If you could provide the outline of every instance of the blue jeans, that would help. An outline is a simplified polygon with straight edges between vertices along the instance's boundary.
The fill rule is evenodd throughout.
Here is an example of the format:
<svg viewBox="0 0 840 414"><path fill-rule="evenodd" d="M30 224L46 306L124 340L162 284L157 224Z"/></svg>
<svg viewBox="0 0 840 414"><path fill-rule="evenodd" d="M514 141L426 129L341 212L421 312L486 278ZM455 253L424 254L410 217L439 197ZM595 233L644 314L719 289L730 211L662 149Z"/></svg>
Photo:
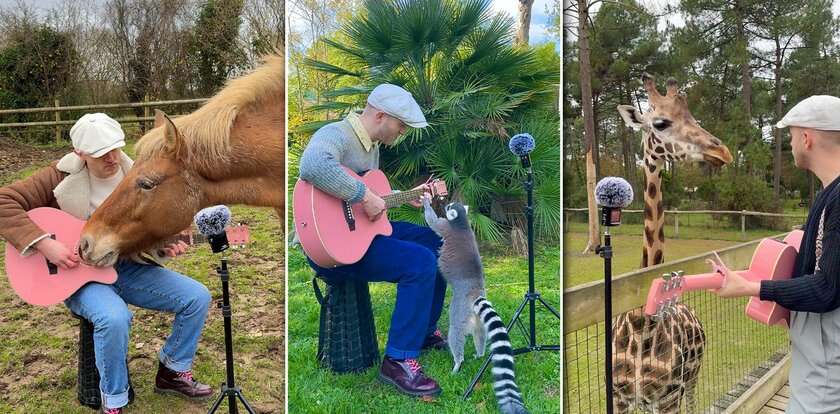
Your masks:
<svg viewBox="0 0 840 414"><path fill-rule="evenodd" d="M425 338L436 330L437 322L441 314L446 288L446 282L437 270L437 258L442 241L430 228L405 222L392 222L393 232L391 236L379 236L375 237L368 251L358 263L329 269L321 267L308 259L310 265L318 275L331 280L384 281L397 284L397 295L384 355L397 359L417 358Z"/></svg>
<svg viewBox="0 0 840 414"><path fill-rule="evenodd" d="M190 370L212 297L206 287L193 279L162 267L146 265L124 260L115 265L119 277L113 285L90 283L84 286L64 302L75 313L92 322L94 326L94 344L97 368L100 374L100 387L103 405L108 408L124 407L128 402L128 378L126 362L132 314L126 304L130 304L143 308L175 313L172 331L159 354L159 360L170 369L177 371L186 371Z"/></svg>

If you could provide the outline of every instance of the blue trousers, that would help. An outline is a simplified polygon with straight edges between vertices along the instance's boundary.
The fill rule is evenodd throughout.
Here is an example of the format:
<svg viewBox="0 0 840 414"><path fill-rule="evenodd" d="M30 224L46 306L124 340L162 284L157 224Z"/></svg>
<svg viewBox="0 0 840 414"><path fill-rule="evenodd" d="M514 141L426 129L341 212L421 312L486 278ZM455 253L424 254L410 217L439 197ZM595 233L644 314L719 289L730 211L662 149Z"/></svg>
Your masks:
<svg viewBox="0 0 840 414"><path fill-rule="evenodd" d="M447 284L437 269L437 258L442 241L430 228L405 222L392 222L393 232L391 236L379 236L375 237L368 251L358 263L329 269L320 267L309 259L310 265L318 275L330 280L383 281L397 284L397 295L385 351L386 356L397 359L418 358L425 337L436 330L437 322L441 314Z"/></svg>
<svg viewBox="0 0 840 414"><path fill-rule="evenodd" d="M90 283L84 286L64 302L75 313L92 322L94 326L94 345L97 368L100 374L100 387L103 405L108 408L118 408L128 404L128 377L126 360L132 315L126 304L130 304L143 308L175 313L172 331L159 354L159 360L170 369L177 371L190 371L212 297L204 285L188 277L162 267L145 265L129 261L119 261L115 267L119 276L113 285Z"/></svg>

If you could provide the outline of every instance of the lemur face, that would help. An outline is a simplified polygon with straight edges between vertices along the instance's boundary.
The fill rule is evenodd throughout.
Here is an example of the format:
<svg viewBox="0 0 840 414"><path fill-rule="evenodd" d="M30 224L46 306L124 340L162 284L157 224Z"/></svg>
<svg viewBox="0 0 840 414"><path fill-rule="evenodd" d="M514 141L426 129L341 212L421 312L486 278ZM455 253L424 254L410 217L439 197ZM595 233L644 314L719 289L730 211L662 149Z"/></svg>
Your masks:
<svg viewBox="0 0 840 414"><path fill-rule="evenodd" d="M452 224L467 225L468 206L462 204L457 202L452 202L445 206L445 212L447 220Z"/></svg>

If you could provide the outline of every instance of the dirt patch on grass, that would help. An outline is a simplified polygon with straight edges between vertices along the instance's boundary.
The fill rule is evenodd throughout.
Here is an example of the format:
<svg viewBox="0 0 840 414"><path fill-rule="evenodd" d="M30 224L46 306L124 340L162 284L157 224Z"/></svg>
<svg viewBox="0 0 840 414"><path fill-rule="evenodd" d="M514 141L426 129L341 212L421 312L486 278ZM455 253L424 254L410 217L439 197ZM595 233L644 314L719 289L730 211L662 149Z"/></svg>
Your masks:
<svg viewBox="0 0 840 414"><path fill-rule="evenodd" d="M5 178L15 175L20 171L32 166L39 166L48 164L53 161L58 159L69 152L71 148L69 144L65 147L38 147L27 144L5 137L0 136L0 177Z"/></svg>

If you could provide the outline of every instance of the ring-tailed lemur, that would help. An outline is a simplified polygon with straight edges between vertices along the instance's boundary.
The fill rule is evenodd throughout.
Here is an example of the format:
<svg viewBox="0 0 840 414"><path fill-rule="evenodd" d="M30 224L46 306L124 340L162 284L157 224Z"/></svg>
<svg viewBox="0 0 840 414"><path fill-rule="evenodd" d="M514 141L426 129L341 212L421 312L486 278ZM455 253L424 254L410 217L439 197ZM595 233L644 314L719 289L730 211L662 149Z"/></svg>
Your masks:
<svg viewBox="0 0 840 414"><path fill-rule="evenodd" d="M424 197L423 201L425 218L430 227L442 238L443 244L440 249L438 264L440 271L452 290L452 298L449 308L449 321L448 344L454 360L453 373L458 371L464 358L464 346L467 333L472 334L477 357L483 356L486 338L489 333L493 365L494 388L500 411L506 414L527 414L517 385L514 380L514 362L512 349L506 328L490 302L485 299L484 272L475 236L470 227L467 216L467 207L459 203L450 203L445 207L446 219L438 218L431 206L429 198Z"/></svg>

